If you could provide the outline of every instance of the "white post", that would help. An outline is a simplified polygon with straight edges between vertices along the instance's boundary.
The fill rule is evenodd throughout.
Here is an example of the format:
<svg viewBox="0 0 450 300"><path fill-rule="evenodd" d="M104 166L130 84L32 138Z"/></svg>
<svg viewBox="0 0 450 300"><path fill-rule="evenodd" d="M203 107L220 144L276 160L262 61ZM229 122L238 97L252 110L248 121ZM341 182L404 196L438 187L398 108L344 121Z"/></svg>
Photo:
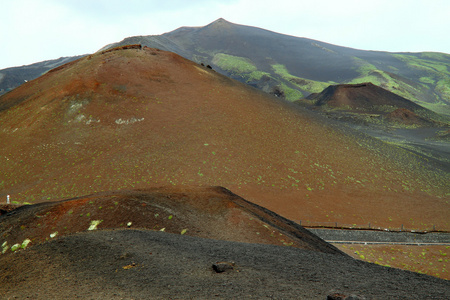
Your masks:
<svg viewBox="0 0 450 300"><path fill-rule="evenodd" d="M10 195L7 195L7 204L10 204Z"/></svg>

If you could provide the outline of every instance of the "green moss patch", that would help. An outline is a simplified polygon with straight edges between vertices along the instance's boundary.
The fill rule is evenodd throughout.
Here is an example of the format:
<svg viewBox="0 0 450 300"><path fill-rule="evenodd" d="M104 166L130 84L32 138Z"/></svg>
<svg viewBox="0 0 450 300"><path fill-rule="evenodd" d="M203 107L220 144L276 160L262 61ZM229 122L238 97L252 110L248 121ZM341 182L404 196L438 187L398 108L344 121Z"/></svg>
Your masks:
<svg viewBox="0 0 450 300"><path fill-rule="evenodd" d="M217 53L213 58L212 63L218 66L224 70L229 71L233 73L249 73L257 71L257 67L247 58L230 55L222 53Z"/></svg>
<svg viewBox="0 0 450 300"><path fill-rule="evenodd" d="M269 73L258 70L256 66L252 62L250 59L243 57L235 56L222 53L216 53L213 58L212 63L218 66L222 69L227 71L234 75L238 75L245 79L247 82L260 80L264 76L270 76Z"/></svg>
<svg viewBox="0 0 450 300"><path fill-rule="evenodd" d="M296 86L305 91L312 93L318 93L322 91L330 85L337 83L333 82L326 82L316 81L308 79L295 76L289 73L285 65L279 64L273 64L272 67L275 73L279 75L284 79L292 83ZM295 98L291 100L296 100Z"/></svg>
<svg viewBox="0 0 450 300"><path fill-rule="evenodd" d="M444 54L432 53L426 53L421 55L421 57L417 57L416 55L400 54L391 54L396 58L404 62L411 68L419 69L420 70L435 73L440 73L450 75L450 65L443 60L450 60L450 55L446 56Z"/></svg>
<svg viewBox="0 0 450 300"><path fill-rule="evenodd" d="M293 101L298 100L304 97L303 94L299 91L293 88L291 88L285 84L283 83L281 83L279 88L283 91L285 95L285 99L289 101Z"/></svg>

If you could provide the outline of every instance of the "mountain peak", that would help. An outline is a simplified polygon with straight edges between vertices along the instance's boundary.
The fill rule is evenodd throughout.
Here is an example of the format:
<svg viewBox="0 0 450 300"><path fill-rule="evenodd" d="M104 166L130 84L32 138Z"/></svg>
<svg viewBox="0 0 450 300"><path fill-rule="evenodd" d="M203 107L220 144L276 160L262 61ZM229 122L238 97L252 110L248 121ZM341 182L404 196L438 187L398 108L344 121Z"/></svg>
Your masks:
<svg viewBox="0 0 450 300"><path fill-rule="evenodd" d="M234 24L222 18L220 18L205 26L205 28L226 28L231 26L234 25Z"/></svg>
<svg viewBox="0 0 450 300"><path fill-rule="evenodd" d="M228 21L223 18L220 18L211 23L212 24L230 24L232 23Z"/></svg>

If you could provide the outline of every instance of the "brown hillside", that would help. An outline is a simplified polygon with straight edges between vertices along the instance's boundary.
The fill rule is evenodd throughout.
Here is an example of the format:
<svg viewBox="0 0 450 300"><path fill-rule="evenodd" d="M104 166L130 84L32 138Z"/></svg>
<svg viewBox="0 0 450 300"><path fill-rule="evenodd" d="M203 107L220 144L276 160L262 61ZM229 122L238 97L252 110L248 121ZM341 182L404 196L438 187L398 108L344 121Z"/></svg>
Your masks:
<svg viewBox="0 0 450 300"><path fill-rule="evenodd" d="M27 239L31 240L30 246L44 242L49 239L88 230L128 228L153 230L212 239L287 246L333 254L344 254L337 249L298 225L270 211L249 202L221 187L165 187L143 190L120 191L96 194L63 201L41 203L36 205L24 206L0 218L0 232L5 233L1 237L1 242L8 250L15 244L20 244Z"/></svg>
<svg viewBox="0 0 450 300"><path fill-rule="evenodd" d="M358 110L370 110L375 112L379 111L384 112L385 107L403 108L414 111L420 109L424 110L424 108L409 100L395 94L371 83L367 82L368 83L354 84L349 84L331 85L320 93L311 95L307 98L314 100L316 105L320 106L324 105L328 105L332 107L345 107Z"/></svg>
<svg viewBox="0 0 450 300"><path fill-rule="evenodd" d="M434 223L438 229L450 229L448 217L450 210L445 195L448 191L448 174L428 170L425 162L405 151L365 137L343 132L326 125L327 120L311 116L294 105L283 102L223 76L172 53L146 48L120 50L94 54L58 68L0 97L0 140L5 141L0 149L0 197L10 194L13 201L34 203L69 198L104 191L171 185L218 185L223 186L251 201L293 220L355 224L366 224L370 222L372 226L429 228Z"/></svg>

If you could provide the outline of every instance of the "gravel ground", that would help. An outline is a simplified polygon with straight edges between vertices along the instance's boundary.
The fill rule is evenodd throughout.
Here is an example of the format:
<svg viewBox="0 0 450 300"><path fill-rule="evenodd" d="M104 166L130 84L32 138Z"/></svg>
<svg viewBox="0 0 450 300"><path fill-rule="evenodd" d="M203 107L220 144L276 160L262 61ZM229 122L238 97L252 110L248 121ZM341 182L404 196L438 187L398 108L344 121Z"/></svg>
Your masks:
<svg viewBox="0 0 450 300"><path fill-rule="evenodd" d="M209 299L213 298L258 299L327 299L327 295L337 292L347 296L355 295L354 299L450 299L450 282L429 276L380 266L359 261L346 256L315 252L289 247L221 241L159 232L131 230L125 230L85 232L64 237L14 253L4 254L0 262L0 293L3 299L31 297L35 299L64 298L111 299ZM214 264L225 272L218 273L213 269Z"/></svg>

